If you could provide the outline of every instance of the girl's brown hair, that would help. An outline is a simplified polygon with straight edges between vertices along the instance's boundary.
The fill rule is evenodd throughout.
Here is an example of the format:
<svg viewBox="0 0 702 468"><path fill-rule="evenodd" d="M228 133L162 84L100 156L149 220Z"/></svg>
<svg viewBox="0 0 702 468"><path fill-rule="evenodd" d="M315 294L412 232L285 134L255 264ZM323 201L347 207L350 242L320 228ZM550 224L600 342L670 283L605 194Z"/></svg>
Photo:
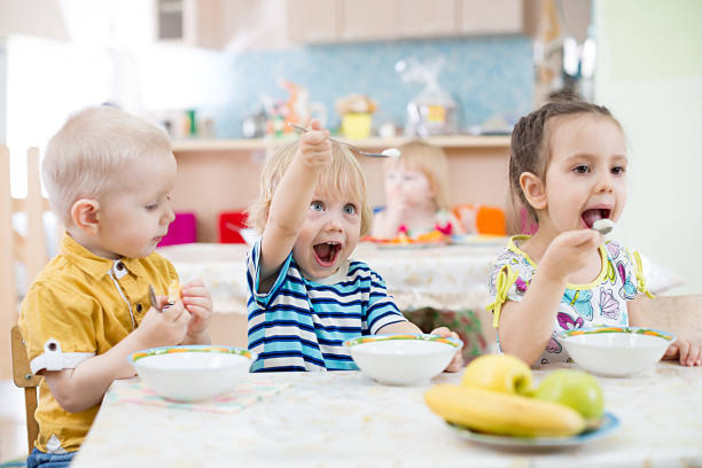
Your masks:
<svg viewBox="0 0 702 468"><path fill-rule="evenodd" d="M360 236L365 236L370 232L372 224L372 209L368 202L366 188L365 177L355 155L344 146L332 142L332 163L321 171L318 177L318 183L322 191L333 193L349 194L360 200L361 228ZM292 142L279 147L265 163L261 173L259 198L249 210L248 225L261 233L265 226L274 192L296 153L298 148L298 142Z"/></svg>
<svg viewBox="0 0 702 468"><path fill-rule="evenodd" d="M554 117L592 115L612 119L617 125L621 126L606 107L574 99L566 99L562 98L547 103L537 110L521 118L517 123L512 131L510 147L509 176L512 200L514 204L516 194L519 198L519 201L525 206L531 216L536 220L536 213L526 199L520 185L520 177L522 173L531 172L543 180L550 158L550 137L554 130L549 123Z"/></svg>

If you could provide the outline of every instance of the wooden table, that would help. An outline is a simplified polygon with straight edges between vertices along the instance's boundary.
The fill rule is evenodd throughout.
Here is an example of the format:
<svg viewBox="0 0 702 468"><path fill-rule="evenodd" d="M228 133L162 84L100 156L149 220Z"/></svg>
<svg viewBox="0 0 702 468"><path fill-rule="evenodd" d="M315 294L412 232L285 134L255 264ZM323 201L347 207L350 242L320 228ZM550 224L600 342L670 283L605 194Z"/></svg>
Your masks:
<svg viewBox="0 0 702 468"><path fill-rule="evenodd" d="M88 436L72 467L81 468L140 466L188 467L271 466L350 466L575 467L633 466L650 467L699 466L702 462L702 368L686 368L670 363L659 363L655 369L630 378L598 378L604 390L607 408L621 420L621 427L608 438L573 448L556 450L497 449L461 439L438 417L429 411L422 397L429 385L439 382L458 382L461 374L444 374L423 385L406 387L383 386L359 372L251 374L246 384L280 385L279 391L233 413L204 412L204 404L185 409L130 402L120 397L128 387L139 384L138 379L114 382ZM545 370L535 370L537 380L544 375Z"/></svg>

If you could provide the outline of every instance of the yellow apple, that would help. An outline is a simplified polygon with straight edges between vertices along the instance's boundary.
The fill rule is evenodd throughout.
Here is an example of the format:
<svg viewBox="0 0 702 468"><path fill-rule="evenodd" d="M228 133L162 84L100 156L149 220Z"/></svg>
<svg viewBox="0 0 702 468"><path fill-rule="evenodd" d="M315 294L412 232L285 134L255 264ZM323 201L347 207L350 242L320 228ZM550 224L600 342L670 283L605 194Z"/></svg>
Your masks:
<svg viewBox="0 0 702 468"><path fill-rule="evenodd" d="M475 387L499 392L529 395L533 391L532 386L533 375L529 366L522 360L514 356L506 354L491 354L480 356L469 363L466 367L463 374L461 384L468 387Z"/></svg>
<svg viewBox="0 0 702 468"><path fill-rule="evenodd" d="M602 389L597 379L585 371L568 369L559 369L548 374L541 382L535 392L534 397L538 399L551 401L568 406L576 410L588 421L598 420L604 412L604 401Z"/></svg>

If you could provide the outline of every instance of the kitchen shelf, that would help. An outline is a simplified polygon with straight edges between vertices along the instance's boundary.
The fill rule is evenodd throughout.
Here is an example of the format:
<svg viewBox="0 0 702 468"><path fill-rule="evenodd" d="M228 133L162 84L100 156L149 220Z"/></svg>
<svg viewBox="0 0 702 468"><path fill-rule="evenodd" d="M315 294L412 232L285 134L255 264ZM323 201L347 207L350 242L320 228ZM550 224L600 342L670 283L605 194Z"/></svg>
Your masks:
<svg viewBox="0 0 702 468"><path fill-rule="evenodd" d="M173 151L178 152L254 151L269 149L291 140L287 139L267 139L185 139L173 141ZM424 138L423 141L442 148L508 148L510 143L510 137L505 135L495 136L484 136L462 135L460 136L441 136ZM406 137L381 138L374 137L360 140L345 140L362 149L397 147L413 139ZM334 138L342 139L335 135Z"/></svg>

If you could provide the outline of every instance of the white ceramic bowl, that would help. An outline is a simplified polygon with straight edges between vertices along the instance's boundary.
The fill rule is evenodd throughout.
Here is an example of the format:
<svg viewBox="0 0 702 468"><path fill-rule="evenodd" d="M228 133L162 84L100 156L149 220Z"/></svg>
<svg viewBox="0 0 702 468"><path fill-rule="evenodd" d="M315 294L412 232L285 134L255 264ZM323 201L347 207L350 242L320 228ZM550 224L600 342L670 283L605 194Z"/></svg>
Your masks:
<svg viewBox="0 0 702 468"><path fill-rule="evenodd" d="M575 362L581 367L593 373L605 376L626 376L635 374L651 368L661 359L669 345L673 343L676 339L674 335L653 329L637 327L599 327L568 330L557 333L557 337Z"/></svg>
<svg viewBox="0 0 702 468"><path fill-rule="evenodd" d="M199 401L209 399L232 391L236 384L247 377L250 365L255 358L255 354L247 350L228 346L191 345L154 348L136 352L130 355L128 359L146 386L162 397L177 401Z"/></svg>
<svg viewBox="0 0 702 468"><path fill-rule="evenodd" d="M447 338L434 335L419 334L421 335L381 335L365 336L348 340L344 344L349 350L355 362L361 370L374 379L382 383L396 385L409 385L429 380L443 371L447 366L455 354L463 345L461 340L451 337Z"/></svg>

